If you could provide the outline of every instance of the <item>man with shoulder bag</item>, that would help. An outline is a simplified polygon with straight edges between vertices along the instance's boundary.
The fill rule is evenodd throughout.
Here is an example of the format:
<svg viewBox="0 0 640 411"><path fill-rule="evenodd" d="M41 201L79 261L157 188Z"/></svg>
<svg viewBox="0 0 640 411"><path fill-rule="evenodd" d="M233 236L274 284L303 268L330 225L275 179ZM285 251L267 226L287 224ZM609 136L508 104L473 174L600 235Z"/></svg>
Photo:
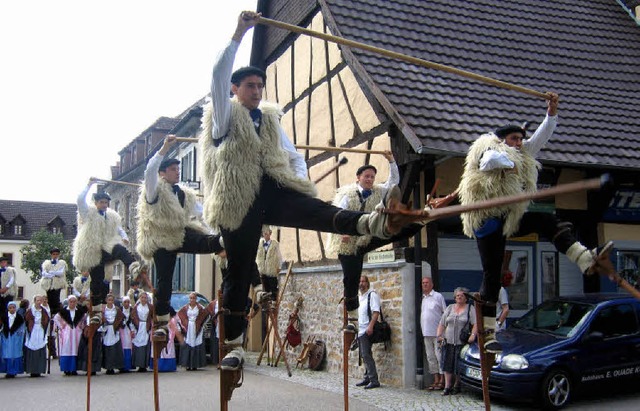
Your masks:
<svg viewBox="0 0 640 411"><path fill-rule="evenodd" d="M364 386L365 389L370 389L380 387L376 366L375 362L372 355L372 337L374 333L374 327L381 313L381 308L380 297L375 291L370 289L369 277L362 275L359 284L360 295L358 311L358 342L360 351L365 367L365 374L363 380L355 385L358 386Z"/></svg>

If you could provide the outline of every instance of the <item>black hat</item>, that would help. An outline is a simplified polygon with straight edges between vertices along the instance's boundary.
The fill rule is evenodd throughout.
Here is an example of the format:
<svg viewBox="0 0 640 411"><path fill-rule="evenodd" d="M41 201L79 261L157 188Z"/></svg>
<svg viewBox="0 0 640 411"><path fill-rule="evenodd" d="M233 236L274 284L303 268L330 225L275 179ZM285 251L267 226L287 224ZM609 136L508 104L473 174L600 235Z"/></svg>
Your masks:
<svg viewBox="0 0 640 411"><path fill-rule="evenodd" d="M5 261L9 261L9 258L4 256L3 256L1 257L0 258L0 262Z"/></svg>
<svg viewBox="0 0 640 411"><path fill-rule="evenodd" d="M60 253L60 249L56 247L55 247L51 249L50 248L50 253L54 253L55 252Z"/></svg>
<svg viewBox="0 0 640 411"><path fill-rule="evenodd" d="M372 165L367 164L362 166L357 169L356 176L360 176L365 170L370 169L372 169L377 175L377 168Z"/></svg>
<svg viewBox="0 0 640 411"><path fill-rule="evenodd" d="M174 164L180 164L180 160L178 160L174 158L165 158L161 163L158 171L165 172L168 167Z"/></svg>
<svg viewBox="0 0 640 411"><path fill-rule="evenodd" d="M98 192L100 193L95 193L93 196L93 198L95 202L105 199L109 201L111 201L111 198L108 193L104 192Z"/></svg>
<svg viewBox="0 0 640 411"><path fill-rule="evenodd" d="M257 67L253 66L247 66L239 69L234 72L231 77L231 81L234 85L239 86L242 80L248 76L255 75L261 77L264 83L266 83L266 73L261 69Z"/></svg>
<svg viewBox="0 0 640 411"><path fill-rule="evenodd" d="M520 126L516 125L508 124L509 125L502 126L495 130L495 135L500 138L503 139L508 135L512 133L521 133L524 139L525 136L526 138L526 130Z"/></svg>

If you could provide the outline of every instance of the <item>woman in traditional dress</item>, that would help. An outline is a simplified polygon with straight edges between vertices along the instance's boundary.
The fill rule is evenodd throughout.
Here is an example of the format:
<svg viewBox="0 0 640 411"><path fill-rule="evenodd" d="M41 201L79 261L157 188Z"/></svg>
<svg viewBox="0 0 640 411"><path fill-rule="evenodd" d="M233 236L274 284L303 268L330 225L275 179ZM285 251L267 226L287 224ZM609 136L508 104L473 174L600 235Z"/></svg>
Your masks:
<svg viewBox="0 0 640 411"><path fill-rule="evenodd" d="M111 375L115 374L115 369L120 369L124 367L124 356L119 331L124 319L123 315L119 308L114 304L115 298L113 294L108 294L106 298L106 305L103 310L102 321L102 326L104 331L103 342L103 368L107 369L106 375Z"/></svg>
<svg viewBox="0 0 640 411"><path fill-rule="evenodd" d="M37 377L46 372L47 356L46 350L47 346L47 339L46 332L49 325L50 318L47 310L42 307L43 297L40 295L35 295L34 304L27 312L25 318L28 333L25 345L26 349L25 354L25 372L30 374L31 377Z"/></svg>
<svg viewBox="0 0 640 411"><path fill-rule="evenodd" d="M197 302L197 294L192 292L189 296L189 303L184 306L179 310L178 315L181 327L185 332L185 341L180 347L180 365L184 367L189 371L206 366L206 351L203 340L203 336L204 324L210 315L205 308Z"/></svg>
<svg viewBox="0 0 640 411"><path fill-rule="evenodd" d="M146 292L140 294L138 301L133 308L131 314L132 322L136 330L136 334L132 341L132 368L138 367L138 372L143 372L147 371L150 355L150 337L149 333L152 327L152 321L154 314L154 309L153 305L148 303L148 296Z"/></svg>
<svg viewBox="0 0 640 411"><path fill-rule="evenodd" d="M123 297L122 302L122 313L124 318L119 331L120 335L120 339L123 351L124 366L120 370L121 373L129 372L132 367L132 334L133 334L131 318L131 303L129 297Z"/></svg>
<svg viewBox="0 0 640 411"><path fill-rule="evenodd" d="M54 324L58 327L59 347L59 362L60 370L66 375L77 375L77 365L78 349L82 334L82 330L85 325L84 319L86 310L82 307L77 305L77 297L73 295L68 297L68 307L60 309L54 318Z"/></svg>
<svg viewBox="0 0 640 411"><path fill-rule="evenodd" d="M5 378L14 378L16 375L24 372L23 352L25 333L25 324L24 319L21 315L17 313L17 307L15 302L9 302L7 305L7 311L3 313L1 319L3 327L0 337L2 352L2 357L4 372L6 372Z"/></svg>

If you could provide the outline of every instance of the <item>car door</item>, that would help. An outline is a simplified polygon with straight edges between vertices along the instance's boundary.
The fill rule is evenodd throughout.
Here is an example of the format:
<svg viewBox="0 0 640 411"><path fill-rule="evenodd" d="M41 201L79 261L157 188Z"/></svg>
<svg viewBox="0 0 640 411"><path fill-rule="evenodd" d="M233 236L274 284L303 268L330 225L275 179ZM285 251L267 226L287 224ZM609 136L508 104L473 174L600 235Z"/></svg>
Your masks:
<svg viewBox="0 0 640 411"><path fill-rule="evenodd" d="M608 305L595 312L578 350L577 362L578 381L588 384L623 379L640 373L640 337L638 325L638 316L634 304L628 302Z"/></svg>

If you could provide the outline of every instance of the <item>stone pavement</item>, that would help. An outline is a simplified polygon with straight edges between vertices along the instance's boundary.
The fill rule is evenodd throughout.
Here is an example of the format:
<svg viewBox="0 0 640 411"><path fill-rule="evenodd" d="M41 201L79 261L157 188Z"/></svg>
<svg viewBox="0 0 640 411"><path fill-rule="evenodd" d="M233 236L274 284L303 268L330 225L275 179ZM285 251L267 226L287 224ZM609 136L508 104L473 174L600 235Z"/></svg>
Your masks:
<svg viewBox="0 0 640 411"><path fill-rule="evenodd" d="M403 389L382 385L379 389L365 390L354 385L359 380L351 378L349 382L349 397L375 407L371 409L404 411L413 410L432 410L436 411L455 410L484 410L484 404L481 396L465 392L451 396L442 396L440 391L432 391L412 389ZM314 371L307 369L295 368L295 362L292 366L292 377L288 377L284 363L280 362L278 367L271 367L263 360L260 366L256 366L257 353L246 352L245 370L246 374L258 374L266 375L317 389L342 395L343 391L343 380L341 375L331 374L324 371ZM502 405L493 401L491 410L514 410L514 405ZM523 410L528 409L519 405L518 409Z"/></svg>

